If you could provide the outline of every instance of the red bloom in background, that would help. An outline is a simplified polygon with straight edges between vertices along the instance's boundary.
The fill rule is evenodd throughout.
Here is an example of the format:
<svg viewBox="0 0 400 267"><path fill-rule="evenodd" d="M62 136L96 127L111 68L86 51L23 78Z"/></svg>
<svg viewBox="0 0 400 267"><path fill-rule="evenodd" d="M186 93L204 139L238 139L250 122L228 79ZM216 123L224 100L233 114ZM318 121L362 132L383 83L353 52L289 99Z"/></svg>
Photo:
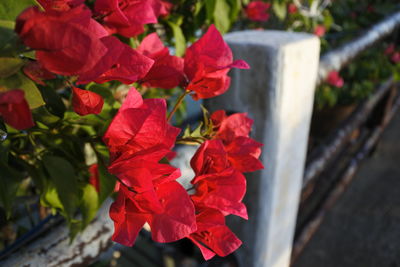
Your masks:
<svg viewBox="0 0 400 267"><path fill-rule="evenodd" d="M73 90L72 103L74 111L78 114L82 116L90 114L98 114L101 112L104 102L104 101L101 96L96 93L86 90L81 89L79 88L73 87L72 90Z"/></svg>
<svg viewBox="0 0 400 267"><path fill-rule="evenodd" d="M32 7L27 9L17 17L16 31L20 36L24 44L36 50L36 57L39 62L44 68L53 73L64 75L79 75L78 83L86 83L97 79L101 82L116 79L122 82L130 83L144 76L150 68L153 61L137 52L119 41L116 37L108 36L108 33L101 25L91 18L92 14L90 10L84 5L80 5L65 11L60 11L51 9L45 12L41 12L37 7Z"/></svg>
<svg viewBox="0 0 400 267"><path fill-rule="evenodd" d="M184 71L189 83L185 89L195 92L192 96L195 100L213 97L224 93L228 88L230 83L230 79L227 74L231 68L235 68L248 69L249 67L245 61L241 60L233 61L232 51L226 43L214 25L211 25L206 34L205 34L191 46L186 50Z"/></svg>
<svg viewBox="0 0 400 267"><path fill-rule="evenodd" d="M268 13L268 9L269 9L271 5L270 3L266 3L262 1L253 1L248 4L248 5L245 10L247 16L250 20L255 21L263 22L268 20L270 15Z"/></svg>
<svg viewBox="0 0 400 267"><path fill-rule="evenodd" d="M294 3L290 3L288 6L288 12L289 14L293 14L297 12L298 11L297 7Z"/></svg>
<svg viewBox="0 0 400 267"><path fill-rule="evenodd" d="M97 192L100 192L100 181L98 168L98 164L92 164L88 169L90 174L89 181L90 184L93 185Z"/></svg>
<svg viewBox="0 0 400 267"><path fill-rule="evenodd" d="M390 55L394 53L395 51L395 46L392 42L392 44L389 44L386 49L385 48L384 54L389 56Z"/></svg>
<svg viewBox="0 0 400 267"><path fill-rule="evenodd" d="M191 234L187 237L199 247L204 258L208 260L215 256L215 254L222 257L226 256L230 254L234 251L239 248L242 243L230 230L225 224L225 218L223 214L216 210L212 209L207 209L200 212L196 217L197 227L197 231Z"/></svg>
<svg viewBox="0 0 400 267"><path fill-rule="evenodd" d="M29 61L23 68L23 72L31 79L35 82L42 85L46 85L45 84L42 80L44 80L53 79L57 77L52 73L43 68L43 66L37 61Z"/></svg>
<svg viewBox="0 0 400 267"><path fill-rule="evenodd" d="M314 30L314 34L318 36L319 37L320 37L324 36L326 32L326 28L322 25L317 25Z"/></svg>
<svg viewBox="0 0 400 267"><path fill-rule="evenodd" d="M338 88L339 88L343 87L344 83L344 82L343 78L340 77L339 72L335 71L331 71L328 75L327 79L326 80L327 83Z"/></svg>
<svg viewBox="0 0 400 267"><path fill-rule="evenodd" d="M24 91L19 89L15 89L1 93L0 94L0 114L3 118L4 122L8 124L14 128L20 130L22 130L33 127L35 125L33 121L32 115L27 102L24 96Z"/></svg>
<svg viewBox="0 0 400 267"><path fill-rule="evenodd" d="M396 64L400 62L400 52L394 52L391 57L392 62Z"/></svg>
<svg viewBox="0 0 400 267"><path fill-rule="evenodd" d="M184 78L183 74L184 62L182 58L175 56L170 55L168 48L164 46L156 33L152 33L145 37L140 45L137 50L137 51L146 56L154 60L154 63L151 69L141 81L145 86L153 87L157 87L166 89L170 89L175 87L182 83Z"/></svg>
<svg viewBox="0 0 400 267"><path fill-rule="evenodd" d="M157 23L157 17L161 15L167 15L169 6L162 1L158 0L138 0L134 1L128 0L97 0L95 3L95 11L106 16L103 19L105 26L109 29L111 33L118 33L126 37L132 37L144 32L144 24Z"/></svg>

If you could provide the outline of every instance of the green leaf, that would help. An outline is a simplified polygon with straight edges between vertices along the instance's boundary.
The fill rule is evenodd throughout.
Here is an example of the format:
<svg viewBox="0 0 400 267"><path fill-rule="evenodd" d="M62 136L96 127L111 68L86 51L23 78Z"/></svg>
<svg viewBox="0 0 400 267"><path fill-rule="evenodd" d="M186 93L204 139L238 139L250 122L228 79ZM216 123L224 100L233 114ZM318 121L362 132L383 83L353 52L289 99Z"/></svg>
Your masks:
<svg viewBox="0 0 400 267"><path fill-rule="evenodd" d="M216 3L213 15L213 20L217 29L219 30L221 34L222 34L226 33L229 29L231 24L230 19L230 7L227 3L226 0L217 0Z"/></svg>
<svg viewBox="0 0 400 267"><path fill-rule="evenodd" d="M42 206L49 207L60 210L60 211L64 211L64 207L60 200L58 193L56 189L53 184L48 182L46 185L44 190L41 195L40 200Z"/></svg>
<svg viewBox="0 0 400 267"><path fill-rule="evenodd" d="M60 117L54 115L50 113L46 107L42 106L32 110L32 114L34 118L35 121L38 121L42 123L47 126L50 126L56 123L60 120Z"/></svg>
<svg viewBox="0 0 400 267"><path fill-rule="evenodd" d="M216 0L205 0L206 14L206 18L210 24L213 21L214 17L214 13L216 5Z"/></svg>
<svg viewBox="0 0 400 267"><path fill-rule="evenodd" d="M39 90L36 86L34 82L32 81L23 74L20 72L6 78L0 79L0 87L4 87L11 90L12 89L20 89L24 90L25 94L25 99L26 99L28 103L30 108L33 109L44 105L45 103Z"/></svg>
<svg viewBox="0 0 400 267"><path fill-rule="evenodd" d="M178 56L183 56L185 52L186 48L186 40L181 28L179 25L171 21L167 21L168 25L171 27L175 41L175 45L176 53L174 53Z"/></svg>
<svg viewBox="0 0 400 267"><path fill-rule="evenodd" d="M84 188L83 189L81 208L83 218L82 225L82 230L92 221L96 214L99 207L99 198L98 193L97 193L95 188L90 184L86 184Z"/></svg>
<svg viewBox="0 0 400 267"><path fill-rule="evenodd" d="M47 171L52 182L53 182L59 197L60 201L64 207L65 215L68 220L71 220L79 204L80 200L80 191L78 187L78 181L73 167L68 161L63 158L57 156L45 155L43 158L43 163Z"/></svg>
<svg viewBox="0 0 400 267"><path fill-rule="evenodd" d="M33 0L1 0L0 5L0 19L5 20L15 20L18 15L25 9L30 6L36 5L35 1Z"/></svg>
<svg viewBox="0 0 400 267"><path fill-rule="evenodd" d="M39 89L43 98L45 101L47 110L51 113L63 119L66 108L60 96L53 88L47 87L40 87Z"/></svg>
<svg viewBox="0 0 400 267"><path fill-rule="evenodd" d="M1 206L5 209L7 218L11 217L12 209L18 188L19 184L22 179L22 175L18 172L9 166L8 162L0 161L0 202Z"/></svg>
<svg viewBox="0 0 400 267"><path fill-rule="evenodd" d="M114 103L115 101L115 99L111 90L108 88L104 86L99 84L93 83L87 87L88 90L96 93L103 97L104 100L110 104Z"/></svg>
<svg viewBox="0 0 400 267"><path fill-rule="evenodd" d="M114 190L116 181L116 178L108 172L107 168L106 168L103 163L101 159L98 164L99 177L100 181L99 203L102 204L105 199L111 195Z"/></svg>
<svg viewBox="0 0 400 267"><path fill-rule="evenodd" d="M230 13L230 21L232 22L236 21L238 15L239 15L241 8L241 0L228 0L229 5L231 6Z"/></svg>
<svg viewBox="0 0 400 267"><path fill-rule="evenodd" d="M275 0L273 3L273 6L272 6L275 14L282 22L286 17L287 10L286 3L282 3L278 0Z"/></svg>
<svg viewBox="0 0 400 267"><path fill-rule="evenodd" d="M0 78L5 78L10 76L14 74L19 71L22 66L23 66L24 62L22 59L18 58L4 57L0 57Z"/></svg>

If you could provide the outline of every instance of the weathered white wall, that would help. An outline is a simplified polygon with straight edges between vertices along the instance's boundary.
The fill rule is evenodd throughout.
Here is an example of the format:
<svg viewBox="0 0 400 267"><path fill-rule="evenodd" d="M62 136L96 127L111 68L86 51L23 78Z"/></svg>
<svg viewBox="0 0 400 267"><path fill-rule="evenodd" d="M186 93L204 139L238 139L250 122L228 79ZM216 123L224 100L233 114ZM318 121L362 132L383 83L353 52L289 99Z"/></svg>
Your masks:
<svg viewBox="0 0 400 267"><path fill-rule="evenodd" d="M233 217L231 221L235 231L243 241L243 246L238 251L239 259L244 267L261 266L265 267L278 266L288 266L290 257L303 174L307 144L319 58L320 40L312 35L300 33L293 33L274 31L246 31L227 34L225 38L232 50L235 58L245 60L251 65L251 70L235 70L231 71L232 83L228 92L221 96L208 100L205 105L212 110L223 109L238 112L246 112L255 122L253 128L252 137L264 144L262 159L265 169L248 175L248 190L245 200L249 213L249 222Z"/></svg>

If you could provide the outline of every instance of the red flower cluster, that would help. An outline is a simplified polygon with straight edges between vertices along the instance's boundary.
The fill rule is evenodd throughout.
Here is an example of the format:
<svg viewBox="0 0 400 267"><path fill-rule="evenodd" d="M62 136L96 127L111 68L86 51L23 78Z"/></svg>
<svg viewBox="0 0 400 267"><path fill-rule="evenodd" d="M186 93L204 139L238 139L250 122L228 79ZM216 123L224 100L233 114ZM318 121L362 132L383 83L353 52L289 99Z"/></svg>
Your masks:
<svg viewBox="0 0 400 267"><path fill-rule="evenodd" d="M396 51L396 48L394 44L389 44L386 49L385 48L384 54L388 56L393 63L396 64L400 62L400 51Z"/></svg>
<svg viewBox="0 0 400 267"><path fill-rule="evenodd" d="M253 1L248 4L248 5L245 10L247 16L250 20L254 21L263 22L268 20L270 15L269 16L268 10L271 6L271 4L270 3L266 3L262 1Z"/></svg>
<svg viewBox="0 0 400 267"><path fill-rule="evenodd" d="M225 216L232 214L248 219L247 210L242 202L246 189L246 180L243 173L264 168L259 160L262 145L249 137L252 121L244 114L226 115L223 110L211 114L210 133L190 161L195 174L192 182L195 193L191 195L175 180L180 177L180 170L166 163L175 155L172 149L181 130L168 124L166 100L160 99L143 99L135 88L131 88L121 107L102 138L110 153L109 172L118 178L117 197L110 209L110 216L114 222L115 230L112 239L124 245L132 246L143 224L149 223L154 241L171 242L188 237L198 246L207 260L215 255L225 256L237 249L242 243L225 224ZM231 81L227 74L231 68L248 69L248 64L242 60L233 61L233 53L213 24L201 38L188 48L184 58L173 56L155 33L146 36L136 50L109 34L117 33L126 37L136 36L144 31L144 25L157 22L158 17L168 14L170 5L162 0L98 0L94 2L94 12L81 0L38 0L44 10L34 7L28 8L19 15L15 29L26 46L36 50L36 60L24 66L24 73L34 81L40 84L45 80L55 78L55 74L75 77L77 85L91 82L102 83L113 80L128 84L138 82L145 86L170 89L181 85L195 100L213 97L225 93ZM34 125L23 91L16 89L0 94L0 113L5 122L18 129L26 129ZM72 86L72 106L77 115L100 114L104 102L101 96L91 91ZM261 20L268 18L267 10L270 5L256 0L248 6L249 14ZM90 182L99 192L100 188L97 165L92 165L89 170L91 174ZM262 5L262 12L250 11Z"/></svg>
<svg viewBox="0 0 400 267"><path fill-rule="evenodd" d="M184 188L174 180L180 176L180 170L166 164L158 163L161 159L169 157L172 153L171 149L180 130L168 124L166 120L166 104L164 99L147 99L143 100L138 92L132 88L122 106L110 125L104 137L104 141L109 148L111 155L111 161L109 171L117 176L123 185L120 187L117 199L111 207L110 214L115 223L115 232L112 239L125 245L132 245L139 231L146 222L150 224L153 240L160 242L172 242L184 237L196 230L194 208Z"/></svg>
<svg viewBox="0 0 400 267"><path fill-rule="evenodd" d="M344 81L342 77L340 77L339 72L335 71L331 71L328 75L328 76L326 80L327 83L338 88L339 88L343 87L344 83Z"/></svg>
<svg viewBox="0 0 400 267"><path fill-rule="evenodd" d="M289 3L287 9L289 14L293 14L297 13L298 9L296 5L293 3Z"/></svg>
<svg viewBox="0 0 400 267"><path fill-rule="evenodd" d="M226 115L224 111L216 111L211 117L215 130L214 138L203 143L191 160L191 165L196 175L192 180L196 193L190 196L176 180L181 175L179 170L167 164L159 163L164 158L169 158L172 153L171 149L180 130L166 123L166 108L165 101L158 99L142 99L138 92L132 88L118 113L109 127L104 137L104 141L109 148L111 155L110 172L118 177L121 183L117 199L111 207L110 215L116 225L113 240L126 245L132 245L139 231L146 222L151 226L153 240L160 242L171 242L187 237L200 247L204 257L208 259L215 255L226 256L238 248L241 242L225 224L224 216L232 214L247 218L246 206L241 202L246 190L246 180L242 173L264 168L259 160L262 145L248 137L253 122L243 114Z"/></svg>
<svg viewBox="0 0 400 267"><path fill-rule="evenodd" d="M100 83L112 80L118 80L125 83L132 83L143 77L152 66L153 60L144 56L120 41L115 36L110 36L103 26L92 18L92 12L83 4L71 7L63 0L64 4L62 8L53 9L51 4L45 6L46 10L42 12L36 7L27 8L17 19L16 31L20 36L24 44L36 50L36 58L45 69L53 73L70 76L77 75L79 83L87 83L93 81ZM73 3L78 1L69 1Z"/></svg>
<svg viewBox="0 0 400 267"><path fill-rule="evenodd" d="M321 37L325 35L326 31L326 30L325 26L321 25L317 25L314 30L314 34L318 36L319 37Z"/></svg>

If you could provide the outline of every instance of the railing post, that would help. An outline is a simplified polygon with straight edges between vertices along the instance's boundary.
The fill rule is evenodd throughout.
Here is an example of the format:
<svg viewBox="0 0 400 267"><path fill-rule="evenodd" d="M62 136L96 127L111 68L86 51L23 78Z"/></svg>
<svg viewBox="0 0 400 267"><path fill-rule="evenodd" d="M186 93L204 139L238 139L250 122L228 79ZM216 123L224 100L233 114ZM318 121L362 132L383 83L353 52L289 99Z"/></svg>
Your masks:
<svg viewBox="0 0 400 267"><path fill-rule="evenodd" d="M231 71L232 83L228 92L205 103L210 110L224 109L237 112L247 112L255 122L252 135L255 139L264 143L262 159L265 169L252 174L248 175L248 189L245 201L248 207L249 215L249 222L240 221L235 218L231 222L234 229L244 243L238 251L238 256L242 266L256 267L288 266L289 264L304 169L310 123L312 111L314 93L318 69L320 43L318 38L308 34L273 31L246 31L227 34L225 38L231 48L236 58L244 59L250 64L251 69L247 71Z"/></svg>

